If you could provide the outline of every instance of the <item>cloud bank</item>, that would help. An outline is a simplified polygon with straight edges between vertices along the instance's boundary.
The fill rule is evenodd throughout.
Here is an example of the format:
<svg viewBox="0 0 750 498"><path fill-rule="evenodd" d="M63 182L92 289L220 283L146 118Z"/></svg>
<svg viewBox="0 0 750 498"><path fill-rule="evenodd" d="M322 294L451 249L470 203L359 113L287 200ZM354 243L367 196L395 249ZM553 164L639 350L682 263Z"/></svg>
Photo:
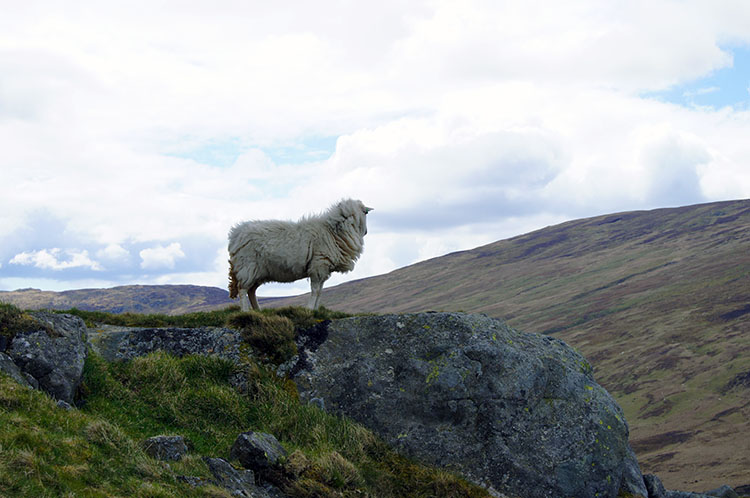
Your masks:
<svg viewBox="0 0 750 498"><path fill-rule="evenodd" d="M729 80L747 89L750 76L742 72L750 58L750 5L741 1L636 1L623 4L586 1L569 4L541 0L514 5L494 2L316 3L281 2L262 6L242 2L129 4L127 8L92 2L13 4L0 18L0 176L0 289L36 286L54 289L139 283L226 284L226 234L233 224L246 219L293 218L322 210L342 197L360 198L373 208L364 254L353 274L334 277L331 283L386 272L422 259L472 247L573 218L618 211L750 197L750 93L725 93ZM263 295L307 291L306 283L260 288ZM709 96L722 105L696 104ZM664 97L678 91L685 101Z"/></svg>

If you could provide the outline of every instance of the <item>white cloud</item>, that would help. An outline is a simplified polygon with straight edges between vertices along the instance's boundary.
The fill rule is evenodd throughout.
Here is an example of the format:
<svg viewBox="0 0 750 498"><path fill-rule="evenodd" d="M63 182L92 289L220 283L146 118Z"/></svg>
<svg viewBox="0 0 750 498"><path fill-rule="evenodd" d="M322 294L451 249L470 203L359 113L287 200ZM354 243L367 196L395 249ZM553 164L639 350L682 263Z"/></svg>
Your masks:
<svg viewBox="0 0 750 498"><path fill-rule="evenodd" d="M86 268L97 271L103 270L103 267L97 262L90 258L87 250L62 250L58 248L52 248L29 252L23 252L16 255L9 261L10 264L28 266L32 266L41 269L58 271L75 268Z"/></svg>
<svg viewBox="0 0 750 498"><path fill-rule="evenodd" d="M141 262L140 267L144 269L160 269L167 268L171 269L175 268L176 260L180 259L185 257L185 253L182 251L180 243L172 243L167 246L158 245L152 248L145 249L140 251Z"/></svg>
<svg viewBox="0 0 750 498"><path fill-rule="evenodd" d="M292 218L322 210L340 197L356 197L375 207L365 253L351 279L389 270L444 251L459 250L572 217L692 201L750 197L750 113L742 108L717 110L681 107L641 96L646 92L666 89L732 65L731 46L750 42L750 3L646 0L623 3L534 1L523 3L477 1L408 2L287 4L167 2L148 6L149 17L138 14L144 5L16 3L0 17L0 161L4 190L0 200L0 238L16 233L16 267L61 268L76 261L80 268L120 268L139 253L140 268L171 281L226 282L226 256L212 270L184 268L193 263L183 245L160 241L202 239L224 252L230 225L245 219ZM338 137L334 156L302 164L288 164L271 150L298 147L318 137ZM38 239L23 246L23 232L39 213L52 212L60 221L49 242ZM226 148L222 164L207 163L200 150ZM51 246L89 248L76 255L38 248ZM144 281L158 276L123 274L123 278Z"/></svg>
<svg viewBox="0 0 750 498"><path fill-rule="evenodd" d="M126 260L130 255L129 251L124 248L118 244L110 244L95 253L100 260L104 260L112 262L116 262Z"/></svg>

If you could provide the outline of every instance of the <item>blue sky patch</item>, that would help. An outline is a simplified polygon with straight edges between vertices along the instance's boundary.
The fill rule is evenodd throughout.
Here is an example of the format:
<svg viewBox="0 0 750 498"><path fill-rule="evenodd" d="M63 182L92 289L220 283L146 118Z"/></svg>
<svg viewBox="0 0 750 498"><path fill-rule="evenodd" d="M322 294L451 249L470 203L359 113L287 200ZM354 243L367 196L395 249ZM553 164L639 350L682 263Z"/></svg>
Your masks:
<svg viewBox="0 0 750 498"><path fill-rule="evenodd" d="M689 107L702 106L709 106L717 109L728 106L736 108L750 108L750 47L723 47L733 55L733 66L717 70L702 78L674 86L666 90L648 93L643 96Z"/></svg>
<svg viewBox="0 0 750 498"><path fill-rule="evenodd" d="M334 153L338 136L328 136L326 137L307 137L295 143L272 147L265 147L261 148L272 160L276 164L298 164L324 160L330 157Z"/></svg>
<svg viewBox="0 0 750 498"><path fill-rule="evenodd" d="M328 158L334 153L338 136L319 136L302 138L295 142L264 146L256 145L246 142L237 137L220 140L214 140L180 151L167 153L171 156L192 160L199 163L212 166L227 167L235 163L239 156L246 151L254 148L263 151L276 165L287 164L298 164L324 160Z"/></svg>

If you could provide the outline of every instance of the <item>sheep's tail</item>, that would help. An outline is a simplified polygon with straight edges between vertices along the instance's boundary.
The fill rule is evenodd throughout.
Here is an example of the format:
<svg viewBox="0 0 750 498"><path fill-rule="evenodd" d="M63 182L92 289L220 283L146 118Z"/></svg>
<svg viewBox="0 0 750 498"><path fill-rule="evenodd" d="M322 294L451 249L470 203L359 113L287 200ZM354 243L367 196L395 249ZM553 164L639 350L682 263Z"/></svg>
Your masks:
<svg viewBox="0 0 750 498"><path fill-rule="evenodd" d="M229 295L231 299L237 298L239 294L239 285L233 263L230 258L229 263Z"/></svg>

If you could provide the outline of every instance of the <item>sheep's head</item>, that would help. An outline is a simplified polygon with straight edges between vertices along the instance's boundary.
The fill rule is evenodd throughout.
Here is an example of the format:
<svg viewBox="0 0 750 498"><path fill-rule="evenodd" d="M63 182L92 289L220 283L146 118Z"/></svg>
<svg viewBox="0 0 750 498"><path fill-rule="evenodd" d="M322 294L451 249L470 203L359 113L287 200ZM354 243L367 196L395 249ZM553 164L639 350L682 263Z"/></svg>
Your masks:
<svg viewBox="0 0 750 498"><path fill-rule="evenodd" d="M374 208L367 207L360 200L347 199L341 201L332 208L332 220L336 227L336 231L343 230L353 230L362 237L367 234L366 215Z"/></svg>

